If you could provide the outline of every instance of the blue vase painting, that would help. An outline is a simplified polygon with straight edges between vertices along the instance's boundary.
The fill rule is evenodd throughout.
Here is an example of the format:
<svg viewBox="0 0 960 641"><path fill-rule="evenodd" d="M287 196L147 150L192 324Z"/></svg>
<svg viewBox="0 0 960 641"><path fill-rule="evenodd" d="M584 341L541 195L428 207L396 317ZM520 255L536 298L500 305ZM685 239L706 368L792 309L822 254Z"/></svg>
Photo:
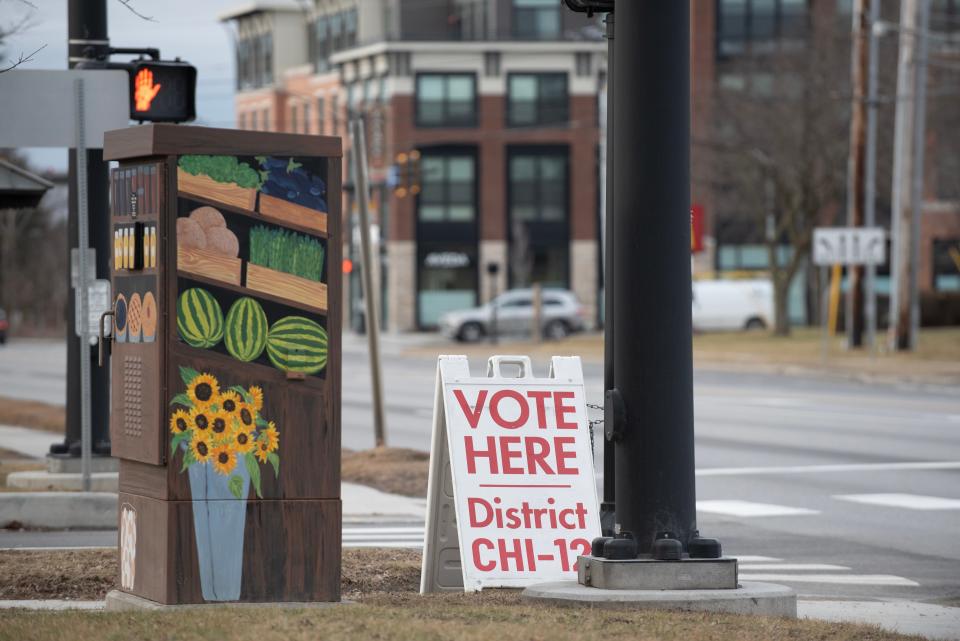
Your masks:
<svg viewBox="0 0 960 641"><path fill-rule="evenodd" d="M204 600L218 602L239 600L241 594L245 521L248 497L252 485L256 497L262 498L261 467L272 468L275 478L279 476L279 429L260 414L264 401L262 389L257 386L246 388L237 385L222 389L216 377L182 366L179 371L187 391L176 395L170 403L174 408L170 417L171 455L181 454L181 472L188 471L191 494L194 529L202 595Z"/></svg>
<svg viewBox="0 0 960 641"><path fill-rule="evenodd" d="M192 465L189 469L195 535L203 599L207 601L234 601L239 599L241 588L245 519L250 478L245 466L238 466L236 477L228 477L215 471L211 465ZM229 478L239 478L243 500L236 500L228 486Z"/></svg>

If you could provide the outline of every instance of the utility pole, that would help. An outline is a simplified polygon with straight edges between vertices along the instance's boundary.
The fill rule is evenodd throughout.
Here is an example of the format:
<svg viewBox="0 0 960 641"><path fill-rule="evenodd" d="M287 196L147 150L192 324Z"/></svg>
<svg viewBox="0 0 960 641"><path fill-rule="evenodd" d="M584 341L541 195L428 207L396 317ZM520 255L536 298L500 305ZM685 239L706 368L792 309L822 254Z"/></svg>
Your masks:
<svg viewBox="0 0 960 641"><path fill-rule="evenodd" d="M867 125L865 149L866 160L864 194L864 223L867 228L876 227L876 165L877 115L878 55L879 35L876 29L880 16L880 0L869 0L869 37L867 95ZM866 267L866 292L865 309L867 341L871 353L875 353L876 347L877 313L875 280L877 268L871 264Z"/></svg>
<svg viewBox="0 0 960 641"><path fill-rule="evenodd" d="M362 279L367 333L370 358L375 440L376 447L386 446L379 344L379 316L377 300L379 292L374 286L374 271L379 269L379 261L374 259L370 234L369 201L364 118L354 114L351 119L352 148L354 163L354 173L355 191L358 207L361 243Z"/></svg>
<svg viewBox="0 0 960 641"><path fill-rule="evenodd" d="M892 258L889 343L890 350L910 350L916 347L916 327L919 323L919 299L917 289L917 257L919 246L919 226L922 207L922 195L926 83L926 33L929 15L929 0L903 0L901 7L893 173L892 198Z"/></svg>
<svg viewBox="0 0 960 641"><path fill-rule="evenodd" d="M617 138L613 163L618 175L629 175L631 179L614 181L613 284L616 305L613 314L616 343L614 371L615 385L604 421L613 421L616 444L616 520L620 530L634 533L639 554L651 554L657 539L677 538L686 550L690 540L696 536L692 354L690 235L690 10L688 2L621 1L617 7L617 37L614 42L616 64L613 80L616 89L613 125Z"/></svg>
<svg viewBox="0 0 960 641"><path fill-rule="evenodd" d="M868 16L869 5L880 0L854 0L853 12L851 78L852 94L847 193L847 227L859 227L863 225L865 203L864 182L867 108L866 87L868 71L868 59L867 34L871 32ZM864 315L863 266L850 265L848 269L848 284L846 314L847 345L851 348L861 347L863 343Z"/></svg>
<svg viewBox="0 0 960 641"><path fill-rule="evenodd" d="M613 241L614 219L614 164L606 161L613 157L615 141L613 122L614 108L614 63L615 13L608 12L605 19L608 52L604 128L605 128L604 153L603 219L604 225L603 243L604 285L604 391L615 389L614 368L615 343L614 326L614 263ZM612 534L615 524L615 498L616 494L615 471L615 442L605 437L603 449L603 495L601 505L601 525L605 535Z"/></svg>
<svg viewBox="0 0 960 641"><path fill-rule="evenodd" d="M68 293L66 315L67 382L65 441L51 446L50 454L80 457L82 440L81 413L81 359L88 358L91 364L90 385L92 448L94 454L110 455L109 424L109 368L94 366L98 356L94 348L80 346L73 331L76 308L70 273L67 277ZM96 252L96 274L98 278L109 278L110 230L108 191L109 180L108 165L103 159L102 149L86 149L86 191L88 200L90 245ZM81 67L108 48L106 0L68 0L68 66L72 68ZM78 168L77 151L70 149L69 154L69 188L68 251L78 246L79 238Z"/></svg>

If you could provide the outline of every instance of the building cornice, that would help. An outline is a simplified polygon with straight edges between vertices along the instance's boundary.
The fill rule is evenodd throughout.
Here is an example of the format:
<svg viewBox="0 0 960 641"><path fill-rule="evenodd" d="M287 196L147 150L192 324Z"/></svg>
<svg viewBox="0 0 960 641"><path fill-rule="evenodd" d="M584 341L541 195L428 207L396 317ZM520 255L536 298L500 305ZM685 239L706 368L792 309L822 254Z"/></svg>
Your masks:
<svg viewBox="0 0 960 641"><path fill-rule="evenodd" d="M575 52L604 53L608 50L605 41L552 41L548 42L532 41L492 41L383 41L360 46L333 54L330 58L331 63L340 64L385 53L397 52L426 53L467 52L476 53L491 52L527 54L555 53L560 54Z"/></svg>

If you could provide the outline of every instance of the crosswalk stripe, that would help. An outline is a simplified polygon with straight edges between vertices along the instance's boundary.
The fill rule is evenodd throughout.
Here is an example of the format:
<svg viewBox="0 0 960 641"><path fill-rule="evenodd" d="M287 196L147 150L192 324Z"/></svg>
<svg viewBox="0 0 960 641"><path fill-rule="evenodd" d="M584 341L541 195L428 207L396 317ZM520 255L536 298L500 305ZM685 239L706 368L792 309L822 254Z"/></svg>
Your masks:
<svg viewBox="0 0 960 641"><path fill-rule="evenodd" d="M797 574L765 573L749 574L739 574L739 580L750 581L762 581L785 582L822 583L852 585L898 586L918 587L918 583L903 577L891 575L814 574Z"/></svg>
<svg viewBox="0 0 960 641"><path fill-rule="evenodd" d="M841 571L850 570L850 567L829 564L807 563L739 563L738 567L740 571L822 571Z"/></svg>
<svg viewBox="0 0 960 641"><path fill-rule="evenodd" d="M874 494L833 495L834 499L864 504L902 508L914 510L953 510L960 509L960 499L954 499L931 496L902 493L878 493Z"/></svg>
<svg viewBox="0 0 960 641"><path fill-rule="evenodd" d="M779 516L807 515L818 514L817 510L739 500L705 500L696 502L697 511L733 516L744 517Z"/></svg>
<svg viewBox="0 0 960 641"><path fill-rule="evenodd" d="M741 563L754 563L777 562L782 561L782 559L773 557L752 555L746 555L730 554L729 556L737 559Z"/></svg>
<svg viewBox="0 0 960 641"><path fill-rule="evenodd" d="M417 533L422 534L426 529L422 526L416 526L414 527L371 527L359 528L361 527L345 528L342 529L343 534L362 533L376 532L386 534L394 534Z"/></svg>
<svg viewBox="0 0 960 641"><path fill-rule="evenodd" d="M413 534L386 535L374 533L368 534L359 534L343 535L343 540L395 540L399 541L403 540L418 541L423 541L424 537L422 533L418 535Z"/></svg>
<svg viewBox="0 0 960 641"><path fill-rule="evenodd" d="M343 547L352 548L386 547L393 548L422 548L424 542L420 541L343 541Z"/></svg>

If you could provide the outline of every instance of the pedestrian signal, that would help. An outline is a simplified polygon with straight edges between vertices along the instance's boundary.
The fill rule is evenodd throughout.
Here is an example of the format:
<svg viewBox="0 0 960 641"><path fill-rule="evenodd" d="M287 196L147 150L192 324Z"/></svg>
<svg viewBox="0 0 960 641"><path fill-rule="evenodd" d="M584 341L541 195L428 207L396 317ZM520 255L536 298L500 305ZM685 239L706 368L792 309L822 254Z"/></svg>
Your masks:
<svg viewBox="0 0 960 641"><path fill-rule="evenodd" d="M161 122L182 122L194 120L195 116L196 67L180 61L142 61L134 63L130 72L130 116L131 120Z"/></svg>

